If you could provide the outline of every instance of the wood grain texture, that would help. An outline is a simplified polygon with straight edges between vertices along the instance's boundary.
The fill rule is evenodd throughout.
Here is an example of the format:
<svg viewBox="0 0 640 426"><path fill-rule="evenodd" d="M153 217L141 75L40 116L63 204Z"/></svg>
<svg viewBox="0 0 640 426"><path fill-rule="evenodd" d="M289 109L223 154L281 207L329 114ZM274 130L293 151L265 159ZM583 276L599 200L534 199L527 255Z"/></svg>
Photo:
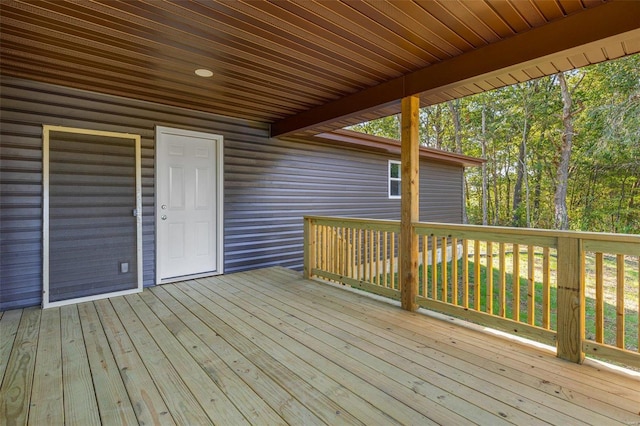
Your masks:
<svg viewBox="0 0 640 426"><path fill-rule="evenodd" d="M417 309L417 305L415 301L418 291L418 239L413 230L413 223L419 221L419 173L420 169L419 152L419 110L420 102L418 97L411 96L402 99L401 128L401 227L399 260L400 258L400 280L401 300L403 309L413 311Z"/></svg>
<svg viewBox="0 0 640 426"><path fill-rule="evenodd" d="M81 324L77 305L68 305L60 308L61 322L62 357L63 385L65 417L65 423L74 425L100 424L100 414L93 385L91 370L83 337Z"/></svg>
<svg viewBox="0 0 640 426"><path fill-rule="evenodd" d="M113 298L80 305L42 311L38 309L3 312L0 322L21 317L0 392L2 400L1 424L30 423L62 424L85 419L84 424L122 423L121 411L134 412L138 424L217 424L230 422L229 401L248 423L256 425L306 424L467 424L633 424L639 422L640 378L586 360L583 366L556 358L551 350L529 345L450 318L402 310L399 306L352 289L303 279L299 272L277 267L153 287L138 295ZM617 357L620 361L635 362L619 349L585 342L584 350ZM64 416L44 416L43 409L57 405L64 409ZM121 405L114 409L103 401L90 402L94 395L112 402L122 396ZM72 393L83 389L91 395L87 403ZM64 373L55 367L65 364L75 371ZM31 367L24 363L25 354L32 354ZM229 402L204 400L206 394ZM67 396L79 405L62 404ZM215 405L218 409L206 409L200 402ZM70 350L79 353L72 364ZM7 413L22 413L8 418Z"/></svg>
<svg viewBox="0 0 640 426"><path fill-rule="evenodd" d="M35 368L30 410L28 421L30 425L55 424L64 424L63 385L62 364L61 355L62 351L60 310L56 308L42 311Z"/></svg>
<svg viewBox="0 0 640 426"><path fill-rule="evenodd" d="M573 238L559 237L558 243L557 278L558 285L557 306L557 357L580 364L584 359L584 354L582 350L582 342L584 338L584 327L585 307L583 302L584 298L584 287L581 264L581 249L580 240Z"/></svg>
<svg viewBox="0 0 640 426"><path fill-rule="evenodd" d="M91 302L78 305L79 314L83 325L83 332L86 350L91 370L92 379L99 408L101 423L106 424L134 425L138 423L133 409L129 402L129 398L110 347L99 319L95 306Z"/></svg>
<svg viewBox="0 0 640 426"><path fill-rule="evenodd" d="M0 383L2 382L8 363L9 358L13 348L17 331L19 326L23 310L13 310L11 311L3 312L2 318L0 318Z"/></svg>
<svg viewBox="0 0 640 426"><path fill-rule="evenodd" d="M32 387L32 380L35 363L41 312L39 308L30 308L24 310L16 333L13 348L8 358L8 362L0 391L0 423L8 425L19 425L27 423Z"/></svg>

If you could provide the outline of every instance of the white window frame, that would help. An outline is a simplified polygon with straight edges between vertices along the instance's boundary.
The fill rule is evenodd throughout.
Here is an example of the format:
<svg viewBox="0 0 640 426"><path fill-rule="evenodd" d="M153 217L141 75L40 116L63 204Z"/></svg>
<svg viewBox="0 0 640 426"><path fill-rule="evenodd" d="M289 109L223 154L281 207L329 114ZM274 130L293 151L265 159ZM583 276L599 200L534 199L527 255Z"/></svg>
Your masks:
<svg viewBox="0 0 640 426"><path fill-rule="evenodd" d="M388 184L388 199L401 199L401 192L397 195L391 193L391 182L394 181L400 182L400 189L401 187L401 161L395 160L388 160L388 168L387 172ZM392 165L398 165L400 169L400 173L398 178L393 178L391 175Z"/></svg>

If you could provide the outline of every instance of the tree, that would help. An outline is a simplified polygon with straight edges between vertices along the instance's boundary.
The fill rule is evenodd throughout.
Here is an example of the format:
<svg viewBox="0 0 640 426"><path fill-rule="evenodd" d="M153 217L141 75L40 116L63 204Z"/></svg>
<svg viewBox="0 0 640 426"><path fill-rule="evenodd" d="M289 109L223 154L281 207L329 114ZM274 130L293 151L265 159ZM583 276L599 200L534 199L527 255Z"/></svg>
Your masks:
<svg viewBox="0 0 640 426"><path fill-rule="evenodd" d="M572 93L580 83L582 79L578 81L571 91L569 88L564 73L562 72L557 74L558 82L560 86L563 104L562 115L563 130L559 152L559 159L556 177L556 189L554 198L555 214L555 228L565 230L569 228L569 217L566 203L570 161L574 136L574 128L573 121L574 117Z"/></svg>
<svg viewBox="0 0 640 426"><path fill-rule="evenodd" d="M627 57L451 101L420 109L421 144L487 159L483 167L465 169L464 183L468 223L525 226L611 232L640 233L640 54ZM397 118L393 116L358 126L370 133L397 138Z"/></svg>

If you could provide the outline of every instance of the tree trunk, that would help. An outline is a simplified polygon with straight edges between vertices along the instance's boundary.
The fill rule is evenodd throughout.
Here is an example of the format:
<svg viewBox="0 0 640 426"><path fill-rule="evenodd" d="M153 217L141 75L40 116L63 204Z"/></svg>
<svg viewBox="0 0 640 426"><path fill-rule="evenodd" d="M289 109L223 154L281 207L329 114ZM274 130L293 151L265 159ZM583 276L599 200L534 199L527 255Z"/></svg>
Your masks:
<svg viewBox="0 0 640 426"><path fill-rule="evenodd" d="M561 90L563 105L562 119L564 128L559 154L559 162L556 177L556 189L554 198L555 212L555 229L567 230L569 226L569 220L566 200L567 194L569 167L574 133L572 111L572 97L563 73L562 72L557 75Z"/></svg>
<svg viewBox="0 0 640 426"><path fill-rule="evenodd" d="M451 114L454 128L454 148L456 153L462 153L461 134L460 109L460 100L458 99L453 101L448 101L447 104Z"/></svg>
<svg viewBox="0 0 640 426"><path fill-rule="evenodd" d="M442 110L440 105L433 105L432 108L432 116L431 114L432 119L431 121L435 136L435 149L442 149L444 128L442 121Z"/></svg>
<svg viewBox="0 0 640 426"><path fill-rule="evenodd" d="M488 192L487 173L487 169L486 162L483 162L482 167L482 224L486 227L488 224ZM482 134L481 138L482 148L482 158L486 160L486 109L483 104L482 111Z"/></svg>
<svg viewBox="0 0 640 426"><path fill-rule="evenodd" d="M522 190L523 182L525 178L526 168L527 144L529 131L528 110L527 99L525 92L523 101L524 117L524 121L521 140L517 162L517 177L514 189L512 216L512 226L521 226L521 215L519 209L522 199ZM523 90L527 90L526 86ZM528 202L528 195L527 197L527 204Z"/></svg>
<svg viewBox="0 0 640 426"><path fill-rule="evenodd" d="M632 187L630 191L628 206L628 213L626 216L626 228L631 228L634 220L634 216L638 214L636 208L635 210L635 205L634 201L635 199L636 193L640 193L640 178L636 178L636 180ZM636 171L635 176L638 176L638 173ZM629 231L624 231L627 232Z"/></svg>

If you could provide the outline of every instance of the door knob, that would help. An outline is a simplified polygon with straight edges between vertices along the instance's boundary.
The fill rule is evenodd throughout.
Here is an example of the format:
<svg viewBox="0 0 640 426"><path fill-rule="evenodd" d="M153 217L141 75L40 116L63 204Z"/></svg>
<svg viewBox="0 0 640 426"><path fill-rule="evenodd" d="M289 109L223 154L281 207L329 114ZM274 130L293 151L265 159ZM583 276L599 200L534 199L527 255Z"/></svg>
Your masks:
<svg viewBox="0 0 640 426"><path fill-rule="evenodd" d="M166 215L162 215L161 218L162 220L166 220L167 218L167 216Z"/></svg>
<svg viewBox="0 0 640 426"><path fill-rule="evenodd" d="M163 204L162 206L161 204L161 209L165 210L167 207L167 206Z"/></svg>

